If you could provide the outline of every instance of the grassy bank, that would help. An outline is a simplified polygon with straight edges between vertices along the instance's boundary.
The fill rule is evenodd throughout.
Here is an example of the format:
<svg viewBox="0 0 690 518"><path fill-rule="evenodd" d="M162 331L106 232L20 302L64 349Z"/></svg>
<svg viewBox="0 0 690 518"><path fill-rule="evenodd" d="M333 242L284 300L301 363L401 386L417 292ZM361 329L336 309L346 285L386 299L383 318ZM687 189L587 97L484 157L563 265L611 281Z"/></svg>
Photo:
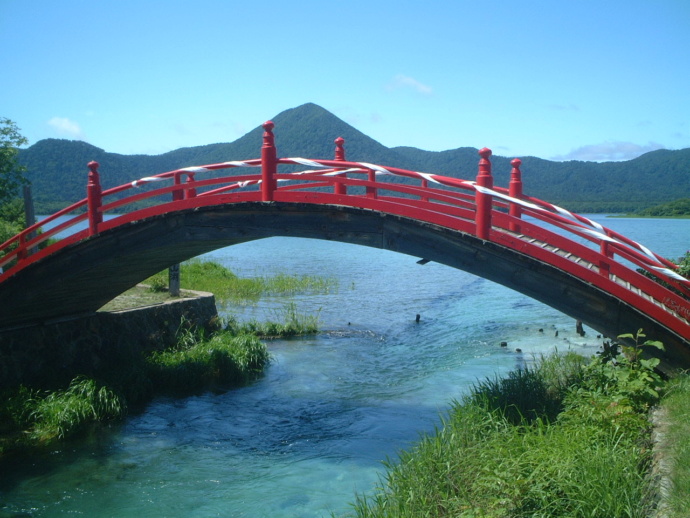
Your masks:
<svg viewBox="0 0 690 518"><path fill-rule="evenodd" d="M650 475L652 466L651 427L648 419L650 408L657 403L664 384L654 372L654 362L645 362L633 348L627 356L604 355L590 362L574 355L543 359L533 367L515 371L505 378L479 382L466 397L456 402L436 433L425 437L413 449L402 453L396 461L386 463L387 472L373 494L359 497L353 506L356 517L556 517L651 517L657 504L656 484ZM685 429L678 432L678 446L683 446ZM687 505L686 491L682 490L681 500Z"/></svg>
<svg viewBox="0 0 690 518"><path fill-rule="evenodd" d="M180 264L180 287L184 289L212 292L218 301L244 304L255 302L265 295L293 295L299 293L326 293L337 288L337 280L305 275L294 275L282 273L271 276L261 276L249 278L239 277L223 266L215 262L194 259ZM151 286L154 291L163 291L167 289L168 279L168 274L166 270L146 280L145 283Z"/></svg>

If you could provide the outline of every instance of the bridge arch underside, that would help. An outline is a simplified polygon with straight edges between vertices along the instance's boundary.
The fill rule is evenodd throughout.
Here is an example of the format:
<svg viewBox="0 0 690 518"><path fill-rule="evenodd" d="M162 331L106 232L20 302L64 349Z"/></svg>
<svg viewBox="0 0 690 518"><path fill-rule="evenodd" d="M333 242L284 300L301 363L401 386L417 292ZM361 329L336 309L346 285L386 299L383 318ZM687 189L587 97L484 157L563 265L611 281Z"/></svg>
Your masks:
<svg viewBox="0 0 690 518"><path fill-rule="evenodd" d="M648 338L663 341L667 347L664 360L677 367L690 367L690 343L617 298L557 268L515 251L461 232L406 218L369 210L340 206L269 202L252 202L213 206L168 213L113 228L95 237L70 246L26 268L4 282L0 292L0 329L44 322L92 312L139 282L171 265L219 248L270 236L287 236L339 241L389 250L440 263L489 279L544 303L578 320L608 337L644 329Z"/></svg>

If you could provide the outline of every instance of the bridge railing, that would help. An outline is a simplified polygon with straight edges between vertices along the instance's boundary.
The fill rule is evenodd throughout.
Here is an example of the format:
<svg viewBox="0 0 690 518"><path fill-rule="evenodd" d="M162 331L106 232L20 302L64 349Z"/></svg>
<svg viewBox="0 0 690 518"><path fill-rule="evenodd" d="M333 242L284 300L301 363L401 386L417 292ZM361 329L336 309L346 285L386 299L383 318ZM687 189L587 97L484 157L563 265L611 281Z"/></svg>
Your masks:
<svg viewBox="0 0 690 518"><path fill-rule="evenodd" d="M631 285L625 289L650 293L674 307L684 305L683 299L635 271L638 267L665 281L679 293L690 298L690 281L678 275L674 264L643 246L587 218L522 193L521 160L513 159L509 188L494 187L489 148L481 149L477 177L473 181L362 162L352 162L345 159L344 139L335 139L335 159L277 158L272 122L266 122L260 159L227 162L175 170L144 178L106 190L101 189L97 162L88 163L87 197L33 225L0 246L0 282L29 265L67 246L121 225L174 210L240 202L298 202L343 205L380 210L460 230L486 241L492 241L542 257L546 262L565 264L575 256L594 274L624 280ZM75 233L56 242L52 242L32 255L28 252L69 229ZM31 238L42 227L44 231Z"/></svg>

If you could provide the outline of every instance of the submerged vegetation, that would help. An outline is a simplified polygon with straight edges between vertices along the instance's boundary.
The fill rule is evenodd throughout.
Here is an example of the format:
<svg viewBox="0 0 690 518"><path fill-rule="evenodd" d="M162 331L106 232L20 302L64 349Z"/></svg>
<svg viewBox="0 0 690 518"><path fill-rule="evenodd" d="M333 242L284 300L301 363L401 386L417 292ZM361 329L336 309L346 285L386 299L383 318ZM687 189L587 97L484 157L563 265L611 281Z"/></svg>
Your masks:
<svg viewBox="0 0 690 518"><path fill-rule="evenodd" d="M614 346L590 361L573 354L543 358L532 367L516 370L503 379L486 380L477 384L463 400L456 402L436 433L423 438L415 448L401 454L397 462L386 462L387 473L372 495L358 497L353 507L356 517L529 517L542 516L595 517L648 517L657 505L654 481L651 476L652 456L649 411L662 395L663 382L654 370L655 362L642 359L639 353L642 345L660 345L644 341L644 335L639 331L633 338L635 344L619 350ZM678 448L684 442L678 434Z"/></svg>

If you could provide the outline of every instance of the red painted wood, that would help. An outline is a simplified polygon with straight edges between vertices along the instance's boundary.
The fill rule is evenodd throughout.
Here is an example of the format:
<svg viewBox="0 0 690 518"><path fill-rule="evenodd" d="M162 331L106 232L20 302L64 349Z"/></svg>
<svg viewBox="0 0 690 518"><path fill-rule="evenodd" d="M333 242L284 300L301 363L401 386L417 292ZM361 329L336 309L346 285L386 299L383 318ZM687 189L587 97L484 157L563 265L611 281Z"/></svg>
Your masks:
<svg viewBox="0 0 690 518"><path fill-rule="evenodd" d="M195 182L194 178L196 173L188 173L186 181L187 186L184 191L184 199L195 198L197 193L196 188L191 186Z"/></svg>
<svg viewBox="0 0 690 518"><path fill-rule="evenodd" d="M263 140L263 145L261 150L262 170L262 182L261 186L262 196L262 201L272 201L275 188L275 175L277 171L277 153L275 145L273 132L274 124L272 121L268 121L263 124L264 129Z"/></svg>
<svg viewBox="0 0 690 518"><path fill-rule="evenodd" d="M335 161L344 162L345 160L345 151L344 147L345 139L341 137L337 137L334 142L336 146L335 151ZM334 193L340 195L347 195L347 185L341 182L336 182L334 185ZM347 176L346 172L341 174L337 175L339 178L343 178Z"/></svg>
<svg viewBox="0 0 690 518"><path fill-rule="evenodd" d="M101 189L98 170L99 165L98 162L93 161L86 165L89 169L87 187L87 199L90 235L94 235L98 233L98 225L102 220L102 214L100 210L102 199Z"/></svg>
<svg viewBox="0 0 690 518"><path fill-rule="evenodd" d="M489 240L489 236L491 225L491 220L492 200L490 195L483 193L478 190L476 193L476 234L480 239ZM484 148L479 151L480 158L476 182L479 186L491 189L493 186L493 179L491 175L491 165L489 158L492 153L489 148Z"/></svg>
<svg viewBox="0 0 690 518"><path fill-rule="evenodd" d="M520 159L516 158L511 161L512 169L509 184L509 196L518 199L522 199L522 193L523 187L520 168L522 163ZM511 203L509 210L510 215L518 219L521 217L522 209L520 205L515 203ZM520 233L520 224L516 222L510 224L510 230L517 233Z"/></svg>

